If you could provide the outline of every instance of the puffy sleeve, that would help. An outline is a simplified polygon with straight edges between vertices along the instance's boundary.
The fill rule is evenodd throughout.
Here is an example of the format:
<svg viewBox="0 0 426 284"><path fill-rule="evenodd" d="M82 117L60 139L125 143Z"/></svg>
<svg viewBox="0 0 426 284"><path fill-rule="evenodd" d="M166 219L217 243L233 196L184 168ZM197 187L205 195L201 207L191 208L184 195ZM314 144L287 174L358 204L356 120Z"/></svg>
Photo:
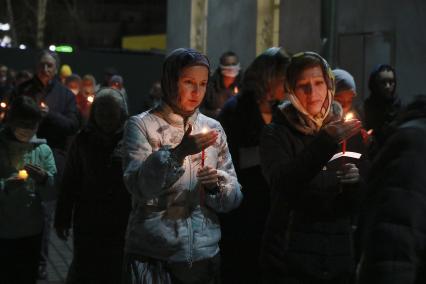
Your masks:
<svg viewBox="0 0 426 284"><path fill-rule="evenodd" d="M57 193L55 185L55 175L57 171L53 154L50 148L47 144L43 144L39 146L40 148L40 166L46 171L47 175L47 180L42 184L36 184L36 189L40 196L43 201L48 201L55 200L57 196Z"/></svg>
<svg viewBox="0 0 426 284"><path fill-rule="evenodd" d="M157 197L162 194L182 176L184 172L184 168L176 161L171 153L170 148L164 147L157 150L153 149L149 142L146 126L141 118L137 116L133 116L128 121L125 128L124 137L124 182L129 192L135 197L140 200L149 200Z"/></svg>
<svg viewBox="0 0 426 284"><path fill-rule="evenodd" d="M240 184L238 182L232 160L228 147L226 135L221 126L219 129L220 135L219 144L219 148L217 160L217 171L219 175L219 189L217 194L206 194L206 204L213 209L218 212L227 212L239 206L241 202L243 197Z"/></svg>

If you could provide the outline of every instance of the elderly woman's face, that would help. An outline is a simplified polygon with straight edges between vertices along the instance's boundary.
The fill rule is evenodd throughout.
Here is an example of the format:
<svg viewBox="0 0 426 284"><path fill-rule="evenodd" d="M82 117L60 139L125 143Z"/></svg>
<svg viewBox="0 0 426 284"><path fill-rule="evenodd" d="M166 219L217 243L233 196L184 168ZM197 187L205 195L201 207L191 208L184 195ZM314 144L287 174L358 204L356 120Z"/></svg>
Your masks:
<svg viewBox="0 0 426 284"><path fill-rule="evenodd" d="M192 111L196 109L201 103L205 95L208 79L209 73L208 69L204 66L200 66L191 66L183 69L178 80L178 106L184 111Z"/></svg>
<svg viewBox="0 0 426 284"><path fill-rule="evenodd" d="M327 85L323 75L322 67L318 66L314 66L306 69L302 71L297 79L295 88L294 93L302 105L310 115L314 116L320 112L322 106L327 95Z"/></svg>

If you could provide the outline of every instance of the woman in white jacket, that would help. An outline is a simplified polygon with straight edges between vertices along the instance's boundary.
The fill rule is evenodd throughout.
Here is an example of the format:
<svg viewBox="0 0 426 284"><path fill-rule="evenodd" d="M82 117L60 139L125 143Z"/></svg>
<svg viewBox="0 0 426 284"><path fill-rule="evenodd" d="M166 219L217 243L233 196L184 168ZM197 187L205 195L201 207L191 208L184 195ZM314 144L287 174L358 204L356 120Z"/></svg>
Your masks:
<svg viewBox="0 0 426 284"><path fill-rule="evenodd" d="M219 276L220 258L219 253L220 227L216 213L229 211L240 204L242 196L229 152L224 131L218 122L201 114L198 109L204 97L209 75L209 62L205 56L194 50L180 48L168 55L164 63L162 80L163 102L159 107L130 118L125 129L124 140L124 181L132 196L133 208L129 220L125 248L126 262L124 274L124 283L217 283Z"/></svg>

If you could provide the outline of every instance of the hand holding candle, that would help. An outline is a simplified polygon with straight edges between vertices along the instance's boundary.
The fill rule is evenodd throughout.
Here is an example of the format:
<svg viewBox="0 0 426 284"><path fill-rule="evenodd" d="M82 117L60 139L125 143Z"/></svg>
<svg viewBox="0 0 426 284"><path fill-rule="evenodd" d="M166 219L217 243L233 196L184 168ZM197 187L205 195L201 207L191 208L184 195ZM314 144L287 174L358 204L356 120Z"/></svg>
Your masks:
<svg viewBox="0 0 426 284"><path fill-rule="evenodd" d="M40 108L42 112L43 116L47 115L49 111L49 107L48 106L45 102L41 101L40 104Z"/></svg>
<svg viewBox="0 0 426 284"><path fill-rule="evenodd" d="M20 170L18 173L18 175L19 179L26 180L28 178L28 174L26 170Z"/></svg>
<svg viewBox="0 0 426 284"><path fill-rule="evenodd" d="M193 126L189 125L179 145L172 149L172 153L176 158L179 162L183 162L184 158L187 156L197 154L215 143L218 136L217 132L213 130L207 130L207 133L200 132L196 134L191 134Z"/></svg>
<svg viewBox="0 0 426 284"><path fill-rule="evenodd" d="M346 120L344 120L344 119L336 121L331 122L327 124L323 127L323 130L331 136L337 143L341 143L345 140L348 139L360 131L361 127L361 123L358 119L354 118Z"/></svg>
<svg viewBox="0 0 426 284"><path fill-rule="evenodd" d="M27 174L27 176L29 176L33 179L38 183L42 183L46 181L47 175L46 171L39 166L31 164L27 164L24 166L24 170Z"/></svg>

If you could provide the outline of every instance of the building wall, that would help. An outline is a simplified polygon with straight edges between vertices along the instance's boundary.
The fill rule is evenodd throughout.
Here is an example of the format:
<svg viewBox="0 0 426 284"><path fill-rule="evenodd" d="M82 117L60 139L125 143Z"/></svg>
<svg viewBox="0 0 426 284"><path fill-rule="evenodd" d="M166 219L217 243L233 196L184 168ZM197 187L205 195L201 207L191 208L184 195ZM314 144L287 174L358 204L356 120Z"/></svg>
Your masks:
<svg viewBox="0 0 426 284"><path fill-rule="evenodd" d="M239 56L242 67L246 68L256 56L256 26L257 0L210 0L208 8L207 47L207 53L211 60L214 67L217 67L220 56L223 52L230 50L236 52Z"/></svg>
<svg viewBox="0 0 426 284"><path fill-rule="evenodd" d="M184 47L190 47L190 41L191 19L191 0L182 0L176 1L170 0L167 4L167 53L177 48Z"/></svg>
<svg viewBox="0 0 426 284"><path fill-rule="evenodd" d="M424 67L426 63L426 27L425 23L426 13L426 2L421 0L406 1L390 0L360 0L356 1L337 1L337 45L336 54L342 58L336 61L349 70L355 72L358 85L361 94L364 98L368 96L367 82L369 74L377 64L386 63L393 65L396 69L397 75L397 91L404 102L408 102L414 94L426 93L423 83L425 76ZM353 43L345 45L343 37L352 35ZM350 59L355 56L358 60Z"/></svg>
<svg viewBox="0 0 426 284"><path fill-rule="evenodd" d="M211 61L213 68L217 68L220 55L225 51L232 50L238 54L243 68L247 66L253 60L256 55L256 0L236 0L232 1L222 0L210 0L208 3L208 8L206 52ZM191 0L185 0L181 1L168 1L167 46L167 50L170 51L179 47L186 47L190 46L191 17Z"/></svg>
<svg viewBox="0 0 426 284"><path fill-rule="evenodd" d="M320 52L321 48L321 1L315 0L281 0L280 19L280 36L279 41L281 46L288 50L289 52L294 53L301 51L311 51Z"/></svg>

